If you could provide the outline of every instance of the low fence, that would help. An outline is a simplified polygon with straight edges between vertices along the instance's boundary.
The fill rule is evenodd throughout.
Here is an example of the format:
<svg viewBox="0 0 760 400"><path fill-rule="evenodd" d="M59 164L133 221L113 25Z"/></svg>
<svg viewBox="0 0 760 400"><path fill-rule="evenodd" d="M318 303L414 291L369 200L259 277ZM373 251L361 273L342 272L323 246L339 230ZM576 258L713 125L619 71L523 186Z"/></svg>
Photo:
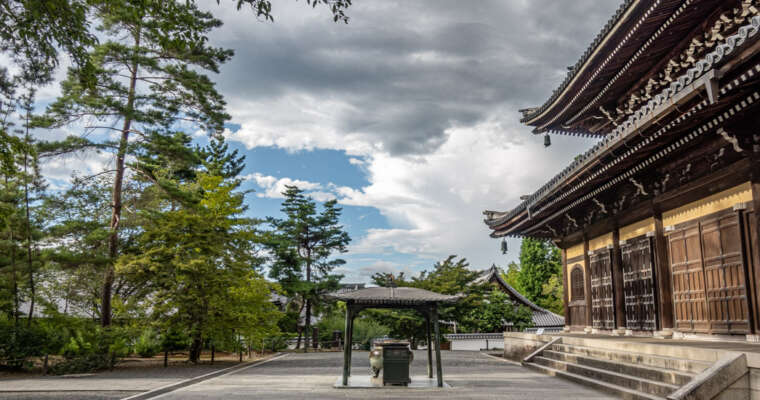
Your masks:
<svg viewBox="0 0 760 400"><path fill-rule="evenodd" d="M502 350L504 346L504 333L469 333L467 334L448 334L443 336L451 343L451 351L463 350L476 351Z"/></svg>

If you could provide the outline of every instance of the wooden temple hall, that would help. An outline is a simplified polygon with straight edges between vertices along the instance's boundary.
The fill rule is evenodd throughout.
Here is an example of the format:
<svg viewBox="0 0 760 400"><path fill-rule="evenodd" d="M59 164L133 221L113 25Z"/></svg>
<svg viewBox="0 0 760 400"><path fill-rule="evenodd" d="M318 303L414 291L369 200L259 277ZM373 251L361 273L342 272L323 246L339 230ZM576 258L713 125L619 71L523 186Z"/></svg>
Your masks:
<svg viewBox="0 0 760 400"><path fill-rule="evenodd" d="M760 52L760 0L626 0L546 102L538 107L522 110L522 121L550 145L550 134L597 138L595 145L510 211L484 211L492 237L529 237L549 239L562 249L565 330L620 334L691 336L710 335L744 335L753 340L760 330Z"/></svg>

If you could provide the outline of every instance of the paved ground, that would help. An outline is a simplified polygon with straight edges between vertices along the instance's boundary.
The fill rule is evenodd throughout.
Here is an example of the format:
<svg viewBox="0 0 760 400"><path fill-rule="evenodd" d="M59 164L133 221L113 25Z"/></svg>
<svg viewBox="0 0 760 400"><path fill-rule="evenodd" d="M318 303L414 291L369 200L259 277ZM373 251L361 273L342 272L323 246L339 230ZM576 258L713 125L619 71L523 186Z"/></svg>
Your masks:
<svg viewBox="0 0 760 400"><path fill-rule="evenodd" d="M190 386L158 397L162 400L239 399L276 399L280 400L301 399L422 399L438 398L461 399L515 399L528 400L535 399L590 400L613 399L614 397L556 378L535 373L518 365L510 363L475 352L442 352L445 380L453 387L448 389L410 389L399 387L390 387L382 389L334 389L333 385L342 370L342 353L289 354L284 357ZM352 375L369 374L368 352L354 352ZM426 375L425 351L416 351L412 375Z"/></svg>
<svg viewBox="0 0 760 400"><path fill-rule="evenodd" d="M127 360L115 370L101 372L94 374L84 374L73 376L45 376L13 375L0 378L0 400L63 399L94 400L119 399L169 384L181 381L232 366L237 362L218 361L211 365L207 363L196 365L184 363L176 363L165 369L160 365L146 367L145 362L131 362Z"/></svg>

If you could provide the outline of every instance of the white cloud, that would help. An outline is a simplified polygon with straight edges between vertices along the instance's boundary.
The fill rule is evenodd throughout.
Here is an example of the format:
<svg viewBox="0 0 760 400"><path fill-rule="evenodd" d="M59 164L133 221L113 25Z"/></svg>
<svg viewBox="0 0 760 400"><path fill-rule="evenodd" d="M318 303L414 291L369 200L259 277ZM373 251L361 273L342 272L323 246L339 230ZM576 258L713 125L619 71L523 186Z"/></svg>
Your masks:
<svg viewBox="0 0 760 400"><path fill-rule="evenodd" d="M520 195L531 193L568 163L576 153L592 142L566 138L554 138L555 146L544 150L540 137L532 137L526 129L494 120L471 128L449 129L447 141L433 153L412 158L395 157L379 153L367 158L370 185L358 190L344 187L336 188L341 204L376 207L388 219L393 229L368 229L367 235L351 246L351 253L386 254L396 252L436 260L455 254L468 258L474 268L484 268L494 262L505 264L504 258L498 251L498 242L488 237L489 231L483 222L482 211L486 209L506 210L518 204ZM505 135L523 137L525 142L520 146L503 141ZM511 243L512 252L507 256L510 260L516 258L517 242Z"/></svg>
<svg viewBox="0 0 760 400"><path fill-rule="evenodd" d="M295 186L307 192L313 197L319 201L330 200L325 196L333 196L329 193L321 192L315 190L323 188L321 184L302 180L287 178L277 178L273 176L265 175L258 173L254 173L243 176L242 179L248 181L253 181L265 191L257 194L258 197L275 198L283 198L282 192L286 191L286 186Z"/></svg>

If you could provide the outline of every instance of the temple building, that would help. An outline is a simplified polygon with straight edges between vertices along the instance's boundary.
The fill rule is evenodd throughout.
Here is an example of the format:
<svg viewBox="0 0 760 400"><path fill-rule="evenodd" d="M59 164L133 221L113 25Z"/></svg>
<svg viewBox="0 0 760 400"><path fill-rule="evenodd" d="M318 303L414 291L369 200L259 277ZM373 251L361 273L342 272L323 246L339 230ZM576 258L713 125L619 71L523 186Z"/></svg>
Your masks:
<svg viewBox="0 0 760 400"><path fill-rule="evenodd" d="M563 317L554 313L535 304L520 293L504 280L498 267L492 264L491 268L481 271L479 277L474 280L472 284L477 284L490 283L507 295L514 304L526 306L531 310L532 316L532 327L527 331L534 332L540 329L543 332L550 332L562 330L565 321ZM506 330L511 330L508 326Z"/></svg>
<svg viewBox="0 0 760 400"><path fill-rule="evenodd" d="M510 211L484 211L492 237L531 237L551 240L562 249L565 330L619 334L688 337L716 335L741 335L753 340L760 331L760 182L760 3L754 0L626 0L543 106L522 110L522 121L550 145L550 134L599 138L596 144Z"/></svg>

